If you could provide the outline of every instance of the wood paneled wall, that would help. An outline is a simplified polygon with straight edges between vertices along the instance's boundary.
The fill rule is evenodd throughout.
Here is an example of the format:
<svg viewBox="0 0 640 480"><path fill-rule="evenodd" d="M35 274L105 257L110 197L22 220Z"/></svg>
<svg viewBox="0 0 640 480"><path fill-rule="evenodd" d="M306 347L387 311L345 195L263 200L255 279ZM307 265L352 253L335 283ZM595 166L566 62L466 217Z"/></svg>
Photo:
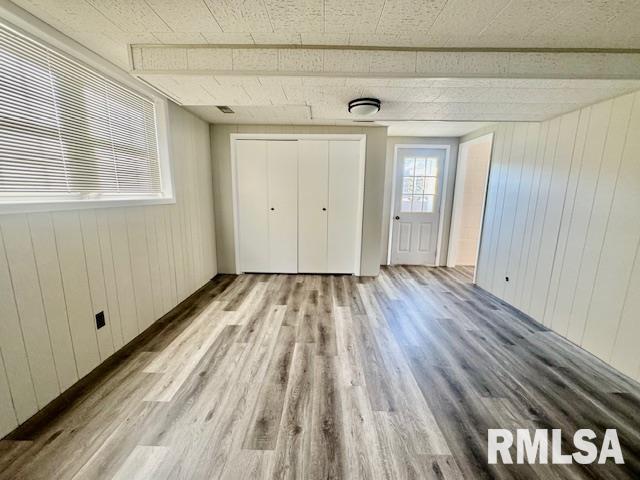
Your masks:
<svg viewBox="0 0 640 480"><path fill-rule="evenodd" d="M513 305L633 378L640 380L640 256L638 252L640 244L640 92L600 103L542 123L507 123L496 127L477 279L480 286Z"/></svg>
<svg viewBox="0 0 640 480"><path fill-rule="evenodd" d="M176 196L176 204L6 215L0 215L0 437L27 419L205 283L216 274L216 260L209 132L208 124L181 108L170 104L170 141ZM97 331L94 316L99 311L105 311L106 326Z"/></svg>

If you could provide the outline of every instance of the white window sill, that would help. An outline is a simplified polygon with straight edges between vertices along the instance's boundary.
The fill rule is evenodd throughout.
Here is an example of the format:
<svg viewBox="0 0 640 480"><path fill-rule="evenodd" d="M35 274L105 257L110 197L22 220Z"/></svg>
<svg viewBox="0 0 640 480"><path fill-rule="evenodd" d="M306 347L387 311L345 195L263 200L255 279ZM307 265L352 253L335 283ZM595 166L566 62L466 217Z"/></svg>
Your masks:
<svg viewBox="0 0 640 480"><path fill-rule="evenodd" d="M110 197L86 199L47 199L19 200L3 201L0 198L0 215L5 214L32 213L41 212L74 210L103 208L110 208L172 204L176 202L174 195L165 197Z"/></svg>

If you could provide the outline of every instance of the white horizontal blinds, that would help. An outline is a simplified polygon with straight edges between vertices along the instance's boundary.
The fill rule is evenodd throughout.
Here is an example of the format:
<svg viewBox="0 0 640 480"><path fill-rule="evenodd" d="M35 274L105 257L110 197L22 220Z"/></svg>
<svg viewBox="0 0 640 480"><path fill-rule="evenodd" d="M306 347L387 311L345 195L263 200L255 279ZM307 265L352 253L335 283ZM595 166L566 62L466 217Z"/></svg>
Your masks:
<svg viewBox="0 0 640 480"><path fill-rule="evenodd" d="M47 58L42 49L20 37L0 27L0 192L47 192L66 191L66 181L56 113Z"/></svg>
<svg viewBox="0 0 640 480"><path fill-rule="evenodd" d="M154 104L149 100L66 57L0 26L0 73L2 80L0 95L2 122L0 134L0 193L34 194L51 193L90 194L161 194L161 182L158 155Z"/></svg>

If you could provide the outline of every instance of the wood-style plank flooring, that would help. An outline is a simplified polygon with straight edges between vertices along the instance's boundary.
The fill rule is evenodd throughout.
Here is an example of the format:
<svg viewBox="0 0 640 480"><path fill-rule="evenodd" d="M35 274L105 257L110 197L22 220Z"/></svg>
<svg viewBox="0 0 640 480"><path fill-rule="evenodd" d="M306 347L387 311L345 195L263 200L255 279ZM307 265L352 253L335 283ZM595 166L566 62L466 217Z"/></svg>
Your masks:
<svg viewBox="0 0 640 480"><path fill-rule="evenodd" d="M162 320L156 333L142 341L126 358L78 395L59 415L34 429L25 429L0 442L0 479L258 479L262 478L333 479L640 478L640 388L604 364L470 284L471 268L384 267L379 277L276 275L219 276ZM488 465L486 456L487 428L562 428L568 439L577 428L592 428L601 436L605 428L617 428L626 463L622 465Z"/></svg>

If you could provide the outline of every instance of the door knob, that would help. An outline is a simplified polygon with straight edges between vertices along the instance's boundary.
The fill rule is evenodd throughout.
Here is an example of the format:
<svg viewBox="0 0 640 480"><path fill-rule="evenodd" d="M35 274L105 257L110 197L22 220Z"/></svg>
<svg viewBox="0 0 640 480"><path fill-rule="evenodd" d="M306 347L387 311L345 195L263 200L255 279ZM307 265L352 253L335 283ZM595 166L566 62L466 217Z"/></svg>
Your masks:
<svg viewBox="0 0 640 480"><path fill-rule="evenodd" d="M322 211L325 211L328 210L324 207L323 206Z"/></svg>
<svg viewBox="0 0 640 480"><path fill-rule="evenodd" d="M401 218L399 216L395 216L395 220L399 220Z"/></svg>
<svg viewBox="0 0 640 480"><path fill-rule="evenodd" d="M272 211L276 210L272 207L269 209Z"/></svg>

